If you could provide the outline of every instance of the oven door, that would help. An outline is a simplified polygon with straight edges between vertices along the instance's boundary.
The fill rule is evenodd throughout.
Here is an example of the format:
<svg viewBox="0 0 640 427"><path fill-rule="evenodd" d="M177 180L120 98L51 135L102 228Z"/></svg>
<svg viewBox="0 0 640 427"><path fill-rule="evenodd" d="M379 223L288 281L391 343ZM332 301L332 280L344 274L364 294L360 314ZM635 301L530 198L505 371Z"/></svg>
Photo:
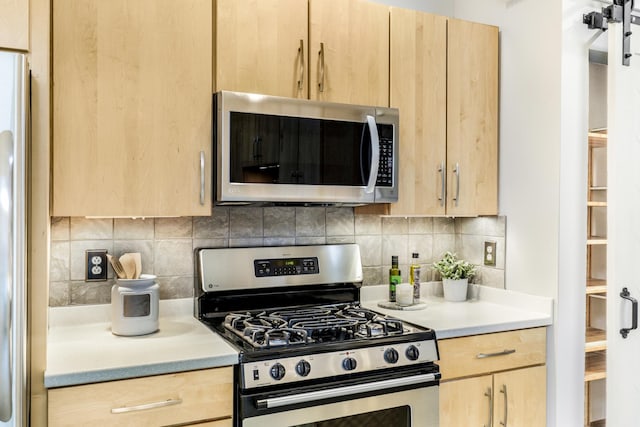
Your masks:
<svg viewBox="0 0 640 427"><path fill-rule="evenodd" d="M377 377L355 383L336 383L325 385L321 388L316 387L291 390L285 393L267 393L248 396L244 396L240 418L240 427L263 427L268 426L291 427L350 427L354 426L371 427L437 427L439 423L439 373L418 373L413 375L394 377L384 379Z"/></svg>

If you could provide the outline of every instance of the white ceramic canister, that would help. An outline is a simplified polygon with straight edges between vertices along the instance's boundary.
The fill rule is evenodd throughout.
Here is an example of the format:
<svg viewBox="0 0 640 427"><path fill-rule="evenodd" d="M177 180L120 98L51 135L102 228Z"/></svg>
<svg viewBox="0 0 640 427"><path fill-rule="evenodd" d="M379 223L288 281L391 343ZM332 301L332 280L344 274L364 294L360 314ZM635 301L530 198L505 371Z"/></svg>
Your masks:
<svg viewBox="0 0 640 427"><path fill-rule="evenodd" d="M159 286L155 281L155 275L151 280L148 275L146 279L132 279L126 280L118 279L112 287L111 294L111 307L112 333L116 335L127 336L133 336L149 334L155 332L159 329Z"/></svg>

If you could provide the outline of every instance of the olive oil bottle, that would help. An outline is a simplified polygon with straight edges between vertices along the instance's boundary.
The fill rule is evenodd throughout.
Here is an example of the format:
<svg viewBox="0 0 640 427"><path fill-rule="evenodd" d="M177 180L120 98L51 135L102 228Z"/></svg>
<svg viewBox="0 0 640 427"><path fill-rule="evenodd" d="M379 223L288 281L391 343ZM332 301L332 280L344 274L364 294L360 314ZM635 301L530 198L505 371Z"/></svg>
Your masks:
<svg viewBox="0 0 640 427"><path fill-rule="evenodd" d="M410 266L410 272L409 281L413 288L413 304L418 303L420 299L420 266L418 263L419 254L414 252L412 255L412 262Z"/></svg>
<svg viewBox="0 0 640 427"><path fill-rule="evenodd" d="M401 272L398 266L398 256L393 254L392 259L392 265L389 271L389 301L396 302L396 286L401 283Z"/></svg>

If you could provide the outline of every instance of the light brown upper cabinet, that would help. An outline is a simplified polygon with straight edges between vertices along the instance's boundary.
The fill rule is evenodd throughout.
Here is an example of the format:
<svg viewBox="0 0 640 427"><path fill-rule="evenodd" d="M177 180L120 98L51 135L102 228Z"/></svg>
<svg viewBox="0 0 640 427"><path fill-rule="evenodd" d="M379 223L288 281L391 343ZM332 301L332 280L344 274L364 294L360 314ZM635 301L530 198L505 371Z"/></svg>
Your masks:
<svg viewBox="0 0 640 427"><path fill-rule="evenodd" d="M389 106L389 10L388 6L361 0L309 0L310 88L310 99L353 104L380 106Z"/></svg>
<svg viewBox="0 0 640 427"><path fill-rule="evenodd" d="M212 42L212 3L208 0L53 0L53 216L170 216L211 215Z"/></svg>
<svg viewBox="0 0 640 427"><path fill-rule="evenodd" d="M445 192L446 126L447 18L400 8L391 8L390 77L391 84L390 105L400 110L399 189L399 199L397 203L366 207L362 209L384 211L379 213L404 215L445 214Z"/></svg>
<svg viewBox="0 0 640 427"><path fill-rule="evenodd" d="M14 49L26 51L29 50L29 0L0 0L0 48Z"/></svg>
<svg viewBox="0 0 640 427"><path fill-rule="evenodd" d="M447 215L458 216L493 215L497 214L498 208L498 91L499 62L498 27L458 20L450 19L448 23L448 37L447 54L448 60L447 85Z"/></svg>
<svg viewBox="0 0 640 427"><path fill-rule="evenodd" d="M308 0L216 0L215 52L216 63L215 72L215 83L216 91L227 90L306 99L308 95Z"/></svg>
<svg viewBox="0 0 640 427"><path fill-rule="evenodd" d="M358 0L216 0L215 56L215 90L230 90L298 98L367 105L389 106L389 7L380 4Z"/></svg>
<svg viewBox="0 0 640 427"><path fill-rule="evenodd" d="M358 208L358 212L392 215L436 215L469 216L497 214L498 110L498 31L496 27L467 22L400 8L391 8L390 106L400 109L400 142L399 199L396 204L374 205Z"/></svg>

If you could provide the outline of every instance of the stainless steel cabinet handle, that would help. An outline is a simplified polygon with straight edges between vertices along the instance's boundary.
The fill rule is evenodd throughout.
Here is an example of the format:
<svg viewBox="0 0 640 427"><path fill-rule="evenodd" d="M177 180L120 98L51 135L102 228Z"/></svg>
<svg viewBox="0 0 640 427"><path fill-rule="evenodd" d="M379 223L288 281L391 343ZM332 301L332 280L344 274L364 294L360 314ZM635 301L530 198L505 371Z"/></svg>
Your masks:
<svg viewBox="0 0 640 427"><path fill-rule="evenodd" d="M438 200L440 200L440 205L444 207L445 205L446 183L446 176L445 163L443 160L438 167L438 172L440 173L441 179L441 194Z"/></svg>
<svg viewBox="0 0 640 427"><path fill-rule="evenodd" d="M162 401L132 406L126 407L112 408L110 413L117 414L126 413L144 410L157 408L171 406L180 404L184 401L178 398L179 399L169 399Z"/></svg>
<svg viewBox="0 0 640 427"><path fill-rule="evenodd" d="M492 389L488 388L486 392L485 391L484 396L488 397L489 412L489 416L488 423L482 427L492 427L493 423L493 396Z"/></svg>
<svg viewBox="0 0 640 427"><path fill-rule="evenodd" d="M624 339L628 337L629 331L637 329L638 325L638 301L634 298L630 296L630 293L625 286L619 296L629 301L632 303L632 324L630 328L621 328L620 333Z"/></svg>
<svg viewBox="0 0 640 427"><path fill-rule="evenodd" d="M455 202L455 206L457 207L459 203L460 183L460 170L459 163L456 163L455 167L453 172L456 178L456 193L454 198L453 199Z"/></svg>
<svg viewBox="0 0 640 427"><path fill-rule="evenodd" d="M371 152L372 152L369 178L367 186L364 191L365 193L370 194L374 191L378 173L379 165L379 153L380 149L379 144L379 137L375 120L373 116L367 114L367 123L369 128L371 139Z"/></svg>
<svg viewBox="0 0 640 427"><path fill-rule="evenodd" d="M318 86L320 92L324 92L324 74L325 70L324 55L324 43L321 42L320 45L319 58L320 64L320 68L319 73L320 73Z"/></svg>
<svg viewBox="0 0 640 427"><path fill-rule="evenodd" d="M300 43L298 51L299 57L299 77L297 82L298 88L299 91L303 90L304 78L304 46L303 41L304 40L300 39Z"/></svg>
<svg viewBox="0 0 640 427"><path fill-rule="evenodd" d="M13 163L14 159L13 146L13 134L9 131L0 133L0 184L0 194L4 196L5 202L0 201L0 331L0 421L7 422L11 420L13 403L12 398L13 379L11 349L12 324L11 319L13 273L12 259L13 245Z"/></svg>
<svg viewBox="0 0 640 427"><path fill-rule="evenodd" d="M492 357L501 356L512 354L516 352L516 349L506 349L504 350L499 352L491 353L480 353L476 355L476 359L480 359Z"/></svg>
<svg viewBox="0 0 640 427"><path fill-rule="evenodd" d="M205 155L204 151L201 151L200 154L200 204L203 205L205 204Z"/></svg>
<svg viewBox="0 0 640 427"><path fill-rule="evenodd" d="M503 383L500 393L503 393L504 401L504 420L500 422L500 425L507 427L508 419L508 402L507 387Z"/></svg>

